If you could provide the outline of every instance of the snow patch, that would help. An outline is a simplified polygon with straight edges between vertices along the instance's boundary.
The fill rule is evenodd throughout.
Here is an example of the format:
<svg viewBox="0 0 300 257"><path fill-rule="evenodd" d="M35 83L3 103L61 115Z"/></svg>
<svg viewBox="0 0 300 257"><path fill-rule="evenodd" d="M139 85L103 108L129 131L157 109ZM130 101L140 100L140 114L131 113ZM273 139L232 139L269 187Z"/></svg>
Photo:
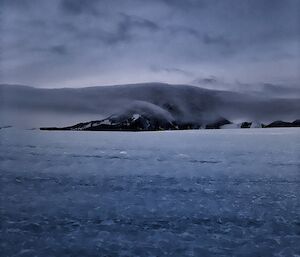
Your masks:
<svg viewBox="0 0 300 257"><path fill-rule="evenodd" d="M262 126L263 125L259 122L255 121L254 120L251 124L250 128L261 128Z"/></svg>
<svg viewBox="0 0 300 257"><path fill-rule="evenodd" d="M110 125L113 123L109 120L107 119L102 121L97 125Z"/></svg>
<svg viewBox="0 0 300 257"><path fill-rule="evenodd" d="M135 121L141 117L141 115L139 114L133 114L132 117L133 121Z"/></svg>

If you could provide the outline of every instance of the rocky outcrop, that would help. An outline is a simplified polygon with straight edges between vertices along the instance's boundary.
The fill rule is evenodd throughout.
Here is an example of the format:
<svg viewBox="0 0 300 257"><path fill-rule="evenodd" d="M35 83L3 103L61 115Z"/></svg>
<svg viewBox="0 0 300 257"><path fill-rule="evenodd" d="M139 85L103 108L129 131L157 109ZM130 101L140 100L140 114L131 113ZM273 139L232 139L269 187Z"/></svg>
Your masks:
<svg viewBox="0 0 300 257"><path fill-rule="evenodd" d="M298 119L292 122L279 121L275 121L269 124L264 126L265 128L269 128L284 127L300 127L300 120Z"/></svg>
<svg viewBox="0 0 300 257"><path fill-rule="evenodd" d="M241 124L241 128L250 128L252 123L253 122L242 122Z"/></svg>

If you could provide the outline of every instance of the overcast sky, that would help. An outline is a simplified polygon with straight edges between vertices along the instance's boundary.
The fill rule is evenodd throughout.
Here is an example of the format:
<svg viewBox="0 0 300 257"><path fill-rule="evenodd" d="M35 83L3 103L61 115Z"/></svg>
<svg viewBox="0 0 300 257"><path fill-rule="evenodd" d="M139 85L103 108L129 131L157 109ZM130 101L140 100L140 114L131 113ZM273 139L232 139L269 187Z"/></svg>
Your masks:
<svg viewBox="0 0 300 257"><path fill-rule="evenodd" d="M300 24L300 0L115 0L0 0L1 20L1 31L0 82L23 84L39 87L77 87L157 81L171 83L182 83L210 87L230 87L234 85L253 85L263 83L269 83L277 85L298 87L300 79Z"/></svg>

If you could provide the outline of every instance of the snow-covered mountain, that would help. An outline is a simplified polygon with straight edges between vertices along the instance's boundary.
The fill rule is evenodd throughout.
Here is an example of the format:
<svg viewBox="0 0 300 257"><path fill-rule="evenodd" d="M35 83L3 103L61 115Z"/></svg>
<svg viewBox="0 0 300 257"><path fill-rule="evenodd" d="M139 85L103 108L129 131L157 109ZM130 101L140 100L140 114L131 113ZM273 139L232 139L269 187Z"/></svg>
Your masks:
<svg viewBox="0 0 300 257"><path fill-rule="evenodd" d="M119 116L112 116L102 120L93 121L81 123L72 126L64 127L43 127L39 129L44 130L62 130L85 131L146 131L169 130L201 129L222 129L265 128L288 127L300 127L300 120L296 120L292 122L276 121L266 125L256 122L244 122L235 124L223 118L219 119L212 123L203 126L197 122L193 123L181 123L177 121L171 121L161 117L159 118L155 116L149 116L145 114L142 115L135 113L131 115L130 114Z"/></svg>
<svg viewBox="0 0 300 257"><path fill-rule="evenodd" d="M150 120L152 125L157 121L167 127L172 125L191 126L197 125L202 127L219 121L225 118L230 121L236 123L247 120L268 123L275 120L283 120L292 121L300 117L300 100L296 99L267 97L262 95L244 94L235 92L211 90L185 85L174 85L158 83L138 84L76 88L45 89L13 85L0 85L0 115L1 125L25 125L31 127L59 126L64 127L84 121L92 127L96 124L89 121L101 121L101 127L104 123L113 121L113 117L117 118L122 122L132 118L134 114L140 115L136 123L146 124Z"/></svg>

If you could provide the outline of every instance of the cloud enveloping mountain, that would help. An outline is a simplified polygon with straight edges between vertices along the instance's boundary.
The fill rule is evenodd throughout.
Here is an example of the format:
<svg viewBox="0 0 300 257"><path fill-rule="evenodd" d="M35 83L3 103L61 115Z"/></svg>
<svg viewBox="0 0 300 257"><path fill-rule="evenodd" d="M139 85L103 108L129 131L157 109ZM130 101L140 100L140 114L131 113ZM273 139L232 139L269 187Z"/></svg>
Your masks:
<svg viewBox="0 0 300 257"><path fill-rule="evenodd" d="M300 117L300 103L299 98L289 98L267 97L258 93L247 94L229 91L210 90L188 85L176 85L157 83L147 83L143 84L137 84L80 88L42 89L22 86L0 85L1 105L0 120L7 125L28 123L29 126L65 126L85 121L98 120L113 115L121 116L138 114L154 117L172 122L181 123L207 124L223 118L233 121L255 121L268 122L281 119L292 121Z"/></svg>

